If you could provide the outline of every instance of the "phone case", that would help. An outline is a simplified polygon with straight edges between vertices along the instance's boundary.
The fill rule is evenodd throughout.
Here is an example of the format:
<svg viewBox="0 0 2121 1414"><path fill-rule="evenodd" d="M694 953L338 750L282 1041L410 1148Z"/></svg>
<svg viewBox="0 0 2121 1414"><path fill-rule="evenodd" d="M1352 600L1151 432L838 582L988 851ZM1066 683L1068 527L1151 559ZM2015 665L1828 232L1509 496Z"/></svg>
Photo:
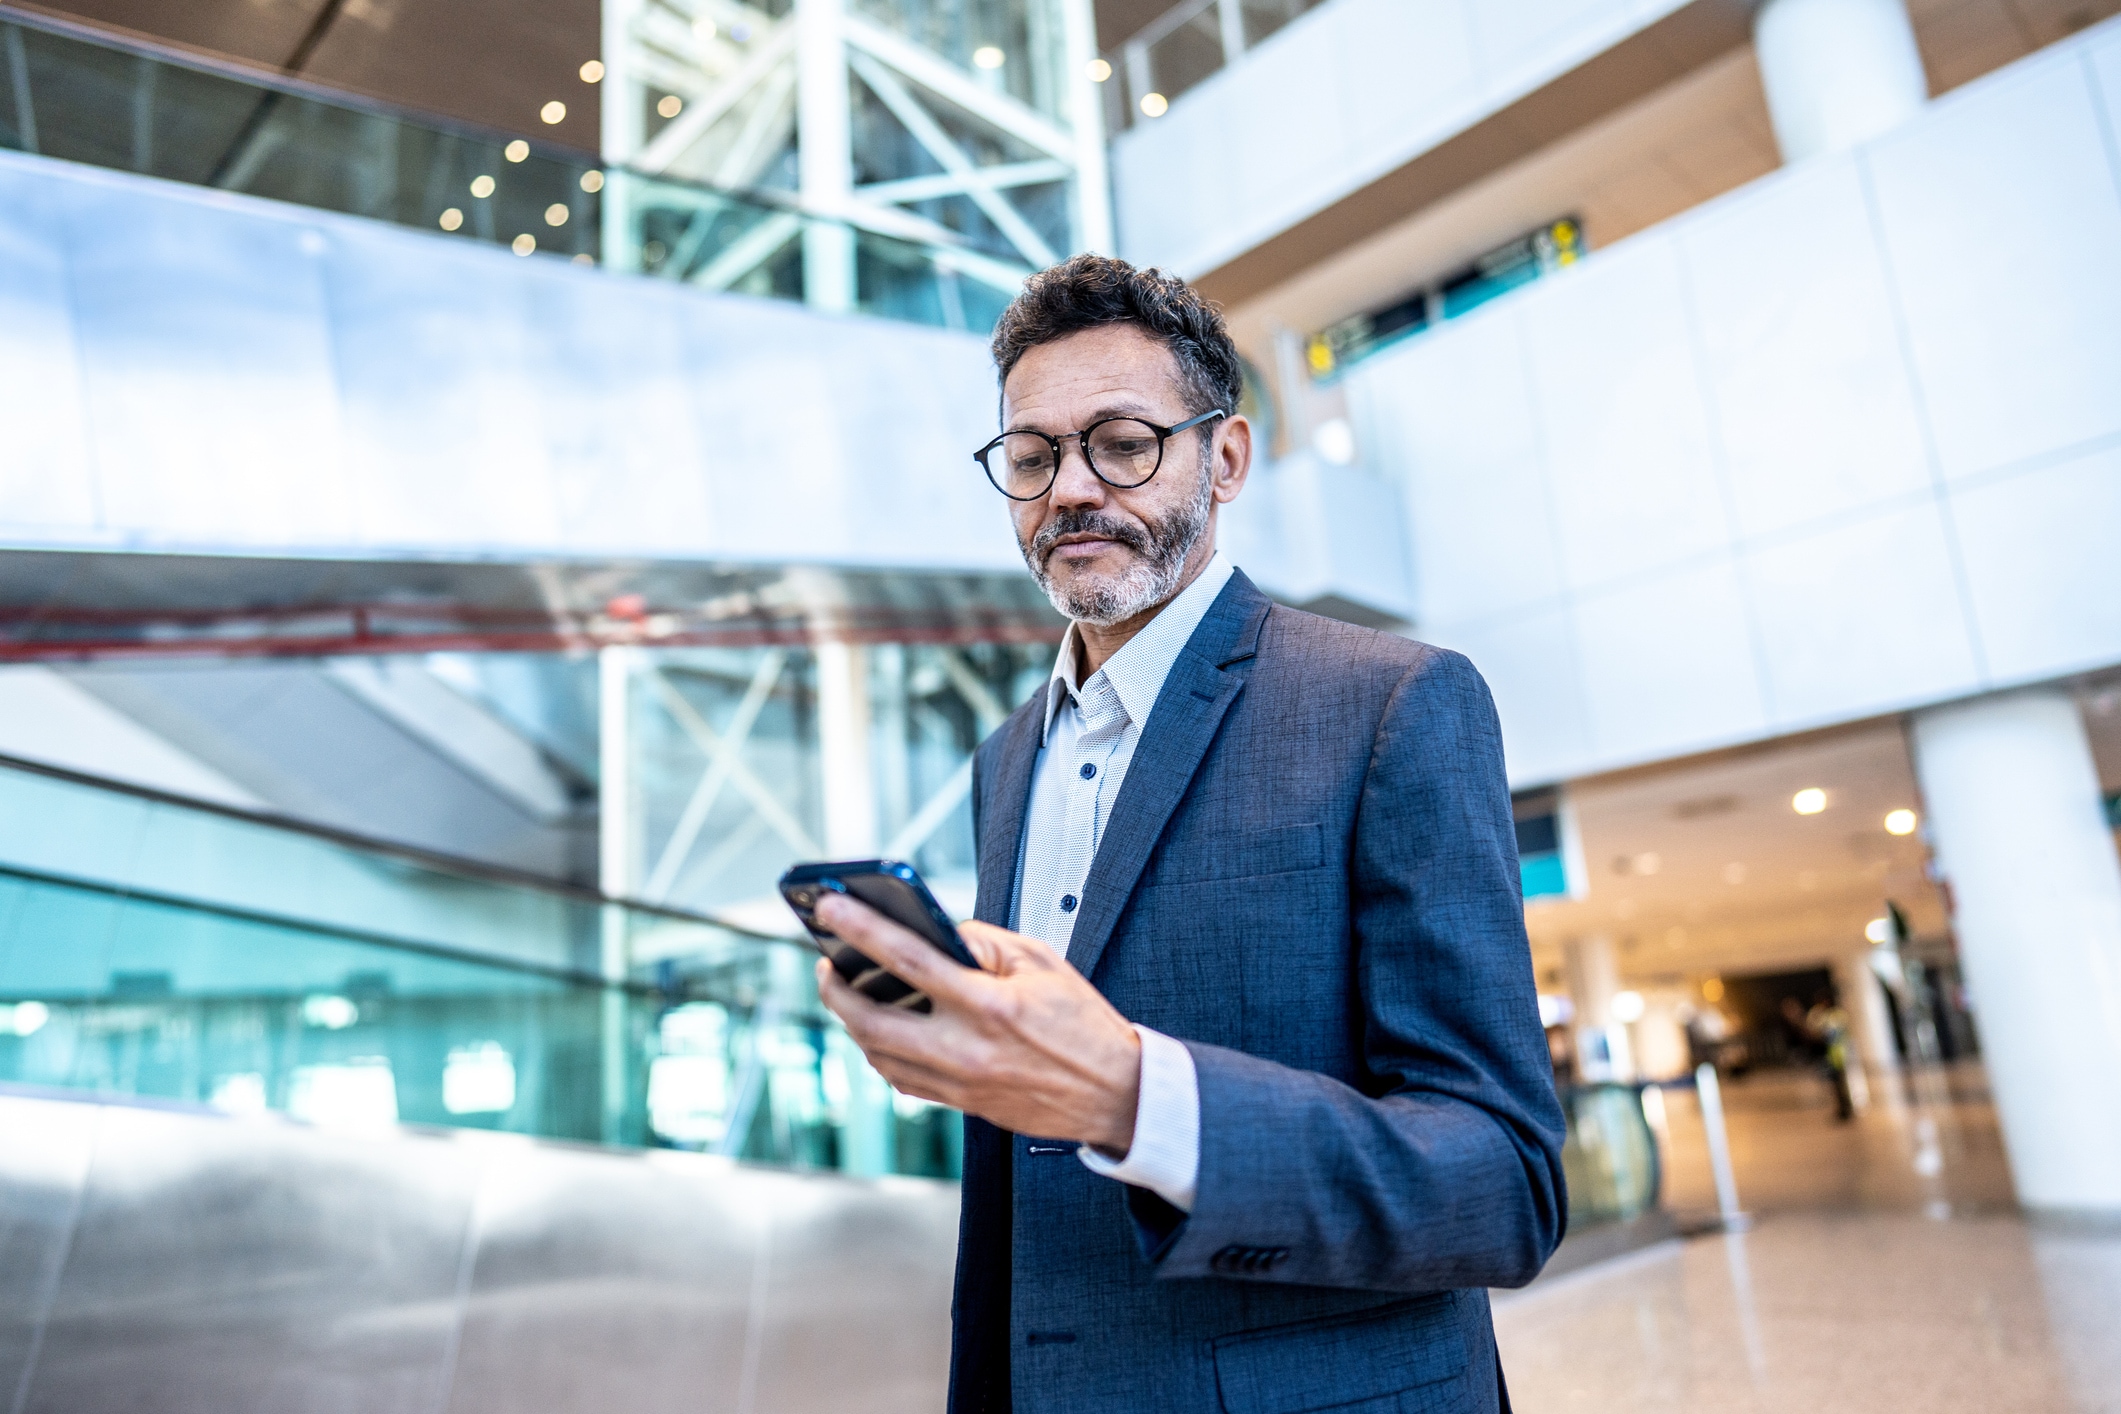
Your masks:
<svg viewBox="0 0 2121 1414"><path fill-rule="evenodd" d="M804 863L788 870L779 881L780 892L820 950L849 985L875 1002L922 1012L930 1010L930 999L818 925L814 917L814 906L820 893L831 890L857 898L920 936L962 966L977 967L947 913L937 903L913 866L895 860L875 860Z"/></svg>

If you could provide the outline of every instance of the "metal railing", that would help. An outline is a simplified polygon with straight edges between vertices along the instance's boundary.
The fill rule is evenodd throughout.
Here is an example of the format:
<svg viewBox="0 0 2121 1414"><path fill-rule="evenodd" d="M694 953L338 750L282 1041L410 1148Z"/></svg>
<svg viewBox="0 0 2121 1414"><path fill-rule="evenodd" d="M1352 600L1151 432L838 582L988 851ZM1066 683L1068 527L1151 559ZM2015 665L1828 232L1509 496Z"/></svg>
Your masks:
<svg viewBox="0 0 2121 1414"><path fill-rule="evenodd" d="M821 227L848 231L856 251L856 309L881 316L984 333L1028 270L973 247L915 240L800 210L792 195L770 190L734 190L616 167L530 139L412 112L321 86L0 6L0 147L375 219L455 238L501 245L523 256L555 256L709 288L782 298L801 298L805 231Z"/></svg>
<svg viewBox="0 0 2121 1414"><path fill-rule="evenodd" d="M1324 0L1182 0L1105 57L1108 130L1117 132L1141 120L1161 117L1176 99Z"/></svg>

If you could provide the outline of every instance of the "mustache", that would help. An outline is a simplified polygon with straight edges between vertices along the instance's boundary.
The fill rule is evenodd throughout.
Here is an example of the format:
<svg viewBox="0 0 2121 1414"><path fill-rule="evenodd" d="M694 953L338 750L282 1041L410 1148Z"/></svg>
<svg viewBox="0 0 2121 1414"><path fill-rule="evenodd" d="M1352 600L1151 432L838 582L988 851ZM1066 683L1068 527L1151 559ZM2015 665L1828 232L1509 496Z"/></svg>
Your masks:
<svg viewBox="0 0 2121 1414"><path fill-rule="evenodd" d="M1036 533L1029 548L1038 563L1043 564L1056 542L1064 536L1081 534L1112 540L1146 556L1154 552L1152 537L1140 527L1100 512L1069 510L1059 512Z"/></svg>

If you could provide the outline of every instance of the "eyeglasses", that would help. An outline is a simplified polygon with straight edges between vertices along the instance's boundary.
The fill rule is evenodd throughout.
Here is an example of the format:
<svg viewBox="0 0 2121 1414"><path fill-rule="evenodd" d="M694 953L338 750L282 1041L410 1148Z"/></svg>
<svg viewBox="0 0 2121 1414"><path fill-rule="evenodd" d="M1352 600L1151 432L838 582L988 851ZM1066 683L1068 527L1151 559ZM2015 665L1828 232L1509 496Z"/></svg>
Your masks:
<svg viewBox="0 0 2121 1414"><path fill-rule="evenodd" d="M1011 500L1032 501L1044 496L1057 477L1065 441L1077 441L1094 476L1115 489L1132 489L1148 482L1160 467L1166 442L1171 437L1228 415L1225 410L1215 409L1168 428L1132 416L1103 419L1082 430L1057 437L1029 430L1015 430L1003 433L973 455L995 488Z"/></svg>

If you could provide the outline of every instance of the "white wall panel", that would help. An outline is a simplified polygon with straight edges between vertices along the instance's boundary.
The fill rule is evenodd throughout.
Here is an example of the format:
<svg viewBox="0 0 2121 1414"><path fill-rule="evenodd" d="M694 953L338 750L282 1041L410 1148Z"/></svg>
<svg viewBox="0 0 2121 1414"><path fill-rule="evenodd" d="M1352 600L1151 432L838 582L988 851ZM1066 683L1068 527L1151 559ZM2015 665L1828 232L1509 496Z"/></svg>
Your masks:
<svg viewBox="0 0 2121 1414"><path fill-rule="evenodd" d="M2121 430L2121 283L2113 279L2113 252L2121 249L2121 199L2109 146L2078 45L2046 52L1956 93L1923 118L1874 143L1867 153L1888 249L1944 470L1949 477L1974 474Z"/></svg>
<svg viewBox="0 0 2121 1414"><path fill-rule="evenodd" d="M1427 620L1450 623L1499 614L1560 595L1564 585L1537 419L1530 395L1520 320L1506 307L1471 316L1446 340L1418 340L1401 356L1381 364L1378 378L1351 381L1350 390L1367 460L1381 473L1399 480L1418 511L1410 523L1417 600Z"/></svg>
<svg viewBox="0 0 2121 1414"><path fill-rule="evenodd" d="M229 222L226 198L175 204L148 221L122 188L83 181L61 196L73 322L104 528L118 536L207 534L231 514L261 540L301 536L318 516L344 523L349 510L327 319L322 237L299 222Z"/></svg>
<svg viewBox="0 0 2121 1414"><path fill-rule="evenodd" d="M2041 466L1963 489L1953 496L1955 519L1976 619L1994 675L2001 682L2024 682L2107 664L2121 657L2121 482L2121 445L2110 443L2099 451L2055 465Z"/></svg>
<svg viewBox="0 0 2121 1414"><path fill-rule="evenodd" d="M1673 248L1666 236L1652 236L1628 244L1557 279L1523 310L1538 409L1543 422L1565 566L1571 586L1581 591L1726 546L1729 536Z"/></svg>
<svg viewBox="0 0 2121 1414"><path fill-rule="evenodd" d="M1759 547L1745 561L1747 588L1759 623L1774 721L1783 728L1839 720L1949 696L1978 678L1978 661L1964 615L1942 515L1934 499L1923 495L1911 503L1797 539Z"/></svg>
<svg viewBox="0 0 2121 1414"><path fill-rule="evenodd" d="M1209 79L1178 97L1164 118L1136 122L1114 140L1112 168L1122 253L1132 261L1195 276L1270 238L1587 60L1686 3L1680 0L1332 0L1297 19Z"/></svg>
<svg viewBox="0 0 2121 1414"><path fill-rule="evenodd" d="M1722 557L1628 587L1577 600L1573 611L1595 758L1614 765L1648 760L1763 735L1770 722L1758 677L1751 630L1735 564Z"/></svg>
<svg viewBox="0 0 2121 1414"><path fill-rule="evenodd" d="M0 331L12 331L0 341L0 473L0 502L0 522L87 533L95 526L96 511L79 382L80 361L68 308L64 222L50 192L0 167L0 209L12 214L0 227Z"/></svg>
<svg viewBox="0 0 2121 1414"><path fill-rule="evenodd" d="M2121 87L2121 21L2112 21L1964 89L1856 153L1784 170L1354 367L1345 378L1371 457L1405 484L1418 568L1417 634L1464 649L1499 681L1517 782L1562 779L2121 663L2121 262L2112 101L2093 81ZM1565 576L1542 579L1545 509L1557 519ZM1516 325L1534 375L1529 399L1503 348Z"/></svg>
<svg viewBox="0 0 2121 1414"><path fill-rule="evenodd" d="M1507 770L1512 785L1537 784L1558 779L1594 752L1575 627L1570 612L1557 606L1496 619L1457 625L1422 636L1467 655L1480 670L1494 697L1505 740Z"/></svg>
<svg viewBox="0 0 2121 1414"><path fill-rule="evenodd" d="M1839 515L1929 487L1932 472L1857 168L1849 161L1817 163L1707 210L1679 231L1739 532L1756 536Z"/></svg>

